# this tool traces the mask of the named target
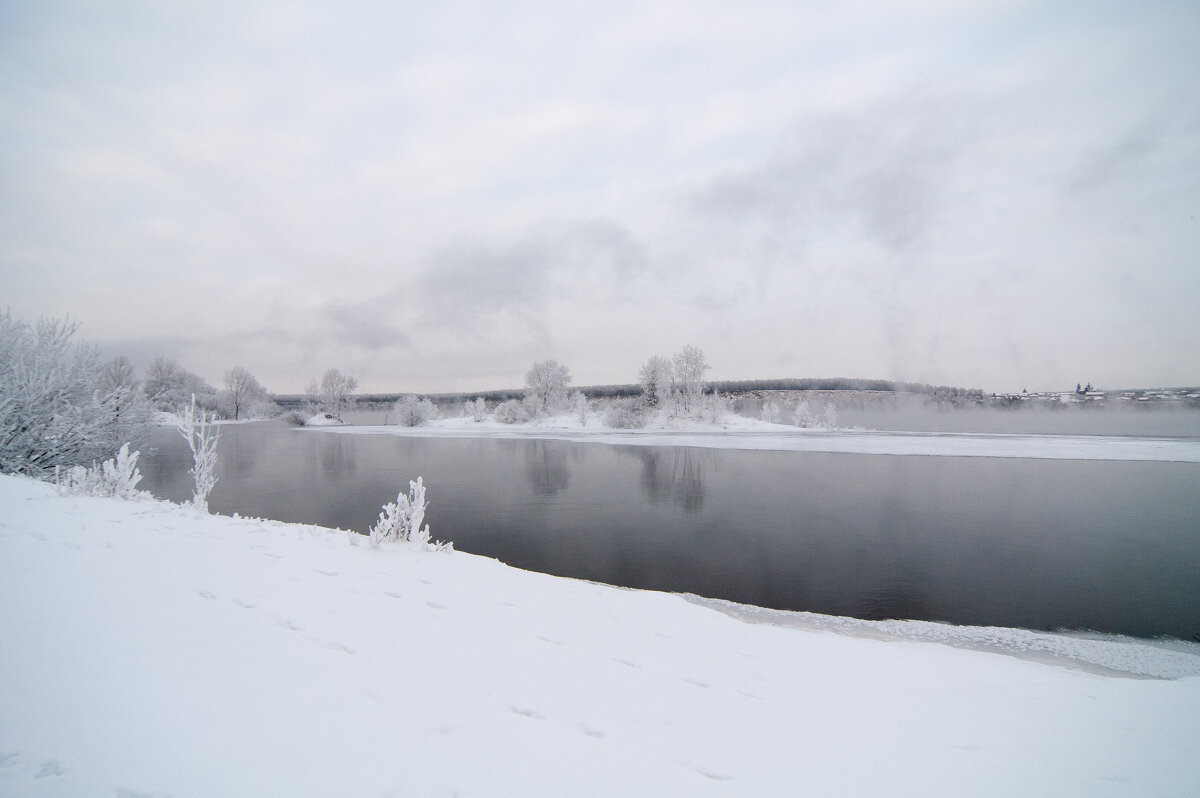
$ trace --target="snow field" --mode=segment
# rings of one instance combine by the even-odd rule
[[[1200,777],[1200,676],[1168,680],[1121,678],[931,643],[893,641],[744,621],[673,595],[628,590],[531,573],[468,554],[425,552],[403,544],[370,549],[362,537],[306,526],[204,515],[167,503],[58,496],[48,485],[0,476],[0,689],[0,796],[366,796],[887,794],[892,795],[1191,795]]]

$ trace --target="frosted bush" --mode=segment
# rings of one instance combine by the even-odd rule
[[[413,394],[397,400],[393,408],[393,412],[396,425],[412,427],[419,426],[430,420],[436,419],[439,415],[437,407],[427,398],[419,398]]]
[[[115,457],[98,464],[93,463],[90,467],[76,466],[59,471],[56,481],[61,491],[74,494],[131,499],[147,496],[146,492],[138,490],[136,486],[142,477],[136,464],[140,454],[138,451],[129,452],[129,443],[125,443]]]
[[[530,415],[524,404],[521,401],[513,399],[504,402],[497,406],[494,412],[494,416],[496,420],[502,423],[509,424],[524,423],[530,421]]]
[[[426,492],[422,476],[413,481],[409,481],[409,493],[400,492],[395,502],[389,502],[383,506],[377,522],[369,531],[370,544],[375,547],[384,542],[410,542],[428,550],[449,551],[454,548],[450,542],[440,542],[432,543],[428,524],[422,525],[428,504],[425,498]]]
[[[605,409],[603,413],[603,422],[607,427],[620,429],[645,427],[646,416],[639,401],[635,399],[619,399],[611,402]]]
[[[472,402],[467,403],[468,410],[470,415],[475,422],[483,422],[487,417],[488,411],[486,402],[481,396]]]
[[[838,414],[836,406],[831,402],[827,402],[824,411],[824,416],[825,426],[831,429],[838,429]]]
[[[812,411],[807,400],[802,400],[797,403],[794,413],[796,426],[808,428],[816,426],[818,422],[817,417]]]
[[[772,401],[768,401],[763,404],[760,415],[762,421],[775,424],[780,423],[781,417],[781,410],[778,404]]]
[[[708,423],[713,424],[718,424],[723,422],[729,411],[727,400],[723,397],[715,394],[703,397],[701,409],[702,419]]]

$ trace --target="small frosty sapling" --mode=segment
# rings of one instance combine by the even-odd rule
[[[121,447],[116,457],[88,467],[76,466],[58,472],[56,481],[61,491],[67,493],[127,499],[132,499],[150,495],[136,488],[142,477],[136,464],[140,453],[136,451],[130,452],[128,442]]]
[[[428,504],[425,498],[426,490],[421,476],[414,481],[409,481],[409,493],[399,492],[396,501],[383,505],[378,521],[369,531],[370,542],[373,547],[387,541],[415,543],[425,549],[441,550],[452,550],[452,544],[440,542],[432,543],[429,524],[422,525]]]
[[[189,472],[194,478],[194,493],[191,505],[204,514],[208,512],[207,498],[216,482],[215,468],[217,459],[216,448],[220,432],[215,428],[212,418],[202,411],[198,413],[194,394],[191,403],[180,415],[179,431],[187,442],[193,456],[193,467]]]

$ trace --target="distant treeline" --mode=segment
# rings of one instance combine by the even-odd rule
[[[925,384],[839,377],[835,378],[796,378],[708,382],[706,393],[737,394],[760,391],[880,391],[922,394],[938,399],[983,399],[983,393],[979,390]],[[527,392],[523,387],[485,391],[431,394],[420,394],[441,405],[482,398],[491,403],[523,398]],[[620,398],[640,395],[642,390],[639,384],[615,384],[611,385],[585,386],[578,388],[588,398]],[[408,394],[400,393],[383,394],[360,394],[355,398],[360,405],[387,405]],[[276,397],[276,402],[285,409],[299,408],[305,404],[305,395],[281,395]]]

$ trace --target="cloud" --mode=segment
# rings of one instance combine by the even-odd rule
[[[566,298],[585,296],[596,305],[605,305],[626,294],[649,268],[644,250],[627,229],[616,223],[603,220],[549,221],[536,224],[513,242],[494,244],[475,242],[454,244],[435,253],[417,282],[416,291],[421,298],[422,322],[437,327],[481,333],[502,322],[513,322],[522,327],[528,335],[544,344],[549,340],[548,314],[551,303]]]
[[[921,246],[934,226],[959,156],[971,145],[975,101],[907,95],[852,113],[804,116],[792,124],[777,148],[765,161],[750,168],[720,175],[688,198],[689,208],[708,222],[727,228],[760,225],[760,235],[799,245],[828,234],[831,225],[852,232],[862,230],[879,245],[899,253]]]

